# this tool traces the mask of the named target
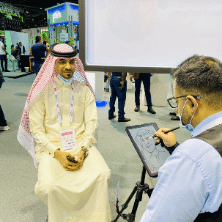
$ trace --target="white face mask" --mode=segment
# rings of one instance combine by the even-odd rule
[[[72,78],[68,79],[63,78],[59,73],[57,76],[58,80],[59,79],[64,83],[66,84],[69,83],[74,79],[74,75],[73,74]]]
[[[194,129],[194,128],[191,124],[191,123],[196,111],[194,113],[191,118],[190,123],[186,125],[183,125],[182,118],[182,114],[184,109],[187,102],[187,100],[184,105],[180,116],[179,112],[178,111],[178,115],[180,119],[180,125],[181,127],[186,129],[190,131],[191,133]]]

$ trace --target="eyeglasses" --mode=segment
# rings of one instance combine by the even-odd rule
[[[172,108],[177,108],[178,107],[178,103],[177,99],[180,98],[188,96],[189,95],[185,95],[177,97],[172,97],[168,99],[167,100],[169,104]],[[201,96],[199,96],[191,95],[196,99],[201,99]]]

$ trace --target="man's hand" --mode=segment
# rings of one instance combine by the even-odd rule
[[[82,167],[82,163],[75,163],[71,161],[68,160],[67,157],[71,158],[69,159],[74,159],[74,156],[72,155],[68,152],[57,150],[54,153],[54,158],[56,158],[67,171],[74,171],[80,169]]]
[[[80,150],[76,155],[76,160],[78,161],[80,169],[82,167],[84,159],[85,159],[85,152],[82,150]]]
[[[175,136],[174,132],[170,132],[166,134],[163,133],[171,129],[167,128],[162,128],[158,130],[154,135],[158,136],[154,138],[156,139],[155,140],[159,143],[160,143],[160,139],[162,139],[165,146],[167,147],[171,147],[175,145],[177,141]]]
[[[124,87],[124,83],[126,82],[122,81],[120,82],[121,86],[119,87],[121,91]]]
[[[150,73],[152,77],[154,74],[154,73]]]

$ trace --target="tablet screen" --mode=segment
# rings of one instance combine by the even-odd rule
[[[159,168],[164,164],[166,160],[170,155],[168,151],[163,147],[162,148],[161,144],[155,145],[156,141],[154,138],[150,138],[158,129],[156,123],[151,123],[149,124],[145,124],[127,127],[126,126],[126,131],[142,161],[150,176],[154,177],[158,175]]]

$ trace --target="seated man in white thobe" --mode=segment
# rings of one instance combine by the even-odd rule
[[[42,67],[31,88],[22,117],[18,135],[18,140],[30,153],[38,164],[38,181],[35,187],[35,193],[44,204],[48,206],[48,222],[110,222],[111,218],[110,207],[108,197],[108,180],[110,176],[110,171],[102,156],[93,144],[97,142],[93,135],[97,126],[97,112],[94,94],[92,89],[85,75],[81,61],[76,55],[75,49],[67,44],[53,44],[50,49],[50,53]]]

